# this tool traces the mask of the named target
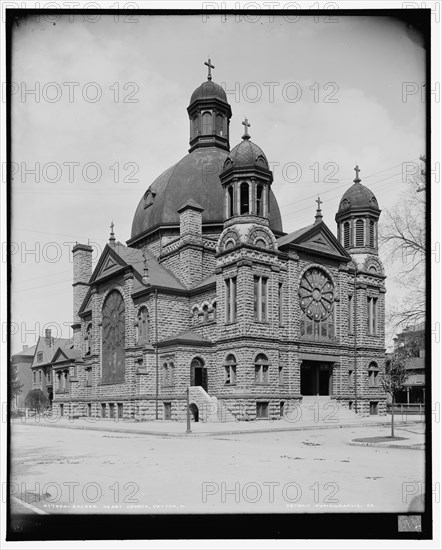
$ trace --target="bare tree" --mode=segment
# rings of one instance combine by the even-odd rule
[[[389,255],[391,260],[398,260],[402,261],[402,267],[395,279],[404,289],[406,293],[402,301],[389,308],[388,319],[392,331],[396,332],[398,327],[416,324],[425,318],[425,270],[426,242],[425,219],[426,201],[425,192],[425,156],[420,156],[423,168],[408,178],[407,189],[399,198],[397,205],[392,209],[384,212],[384,219],[380,229],[380,242]]]

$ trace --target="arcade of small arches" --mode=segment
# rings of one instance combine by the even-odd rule
[[[377,222],[375,219],[365,218],[353,218],[339,224],[338,229],[338,237],[344,248],[362,248],[364,247],[377,248],[378,244],[378,233]]]
[[[228,119],[223,113],[210,109],[195,114],[191,120],[191,139],[201,136],[210,135],[227,136],[228,132]]]
[[[269,216],[269,191],[268,186],[253,179],[249,181],[235,181],[225,186],[225,215],[226,219],[240,215],[253,215],[265,218]],[[262,159],[263,168],[266,160]]]

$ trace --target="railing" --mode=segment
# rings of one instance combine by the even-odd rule
[[[425,417],[425,404],[421,403],[395,403],[394,408],[394,413],[401,416],[402,421],[408,421],[408,416],[413,416],[412,420],[416,420],[417,418],[423,421]],[[391,414],[392,410],[392,404],[388,402],[387,407],[387,413]]]

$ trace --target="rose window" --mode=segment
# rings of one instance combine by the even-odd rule
[[[334,291],[332,282],[328,274],[317,268],[310,268],[304,274],[302,278],[299,291],[301,308],[309,318],[315,321],[322,321],[326,319],[333,310]]]

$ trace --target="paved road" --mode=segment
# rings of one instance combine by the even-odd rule
[[[50,428],[17,424],[12,427],[11,494],[23,499],[41,511],[49,513],[143,513],[282,512],[406,512],[413,497],[420,492],[424,478],[424,451],[416,450],[349,446],[348,441],[355,438],[388,434],[388,427],[352,428],[290,432],[201,436],[179,438]],[[407,438],[407,432],[398,430],[397,434]]]

